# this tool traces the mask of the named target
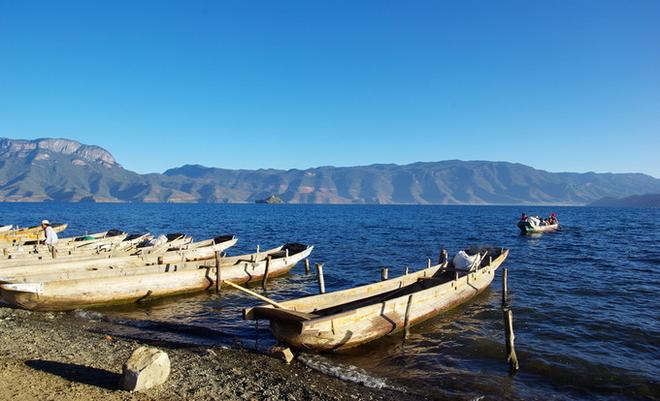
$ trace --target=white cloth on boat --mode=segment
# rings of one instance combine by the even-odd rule
[[[541,221],[539,217],[535,216],[530,216],[529,218],[528,216],[527,222],[533,227],[537,227],[541,225]]]
[[[453,265],[455,269],[463,270],[467,270],[471,271],[476,269],[479,265],[481,261],[482,257],[478,254],[473,255],[469,255],[464,251],[462,250],[457,253],[453,259]]]

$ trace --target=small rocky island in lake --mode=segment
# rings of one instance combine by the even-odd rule
[[[272,195],[268,197],[268,198],[256,200],[255,203],[262,204],[282,204],[286,203],[278,196],[276,195]]]

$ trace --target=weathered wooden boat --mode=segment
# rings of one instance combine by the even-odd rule
[[[58,248],[58,256],[54,260],[51,255],[42,253],[32,254],[31,257],[16,257],[12,254],[0,257],[0,273],[4,268],[11,267],[45,265],[79,262],[85,261],[133,256],[143,256],[161,254],[170,251],[175,251],[185,249],[192,241],[192,237],[181,234],[168,234],[166,238],[165,242],[152,242],[153,237],[148,234],[137,234],[129,236],[119,243],[75,250],[62,250]]]
[[[18,228],[3,232],[0,232],[0,244],[19,244],[28,241],[41,240],[45,239],[43,227],[39,226],[33,226],[26,228]],[[61,232],[67,228],[68,224],[52,224],[51,226],[56,233]]]
[[[265,261],[268,257],[277,258],[288,253],[292,245],[287,248],[283,245],[278,247],[254,253],[232,256],[228,256],[223,251],[219,260],[215,258],[186,262],[177,261],[172,263],[135,265],[136,266],[107,266],[68,271],[44,272],[37,270],[26,272],[19,275],[0,277],[0,284],[24,282],[40,282],[95,278],[133,275],[186,270],[220,266],[225,267],[243,264],[246,269],[256,262]]]
[[[5,226],[0,226],[0,233],[3,232],[5,232],[11,230],[13,227],[13,225],[3,225]]]
[[[159,253],[154,253],[126,256],[88,259],[72,261],[56,259],[35,264],[10,266],[0,266],[0,281],[11,281],[16,277],[36,272],[45,273],[66,272],[107,268],[115,268],[156,264],[164,264],[200,260],[214,258],[216,252],[225,250],[237,243],[237,238],[231,235],[217,237],[211,240],[194,243],[186,244],[185,248]]]
[[[119,246],[128,237],[127,233],[116,230],[112,230],[99,233],[76,237],[65,238],[58,240],[56,247],[58,254],[69,254],[97,253],[102,249],[110,250],[115,246]],[[48,247],[39,241],[29,241],[18,246],[6,247],[1,249],[1,259],[12,259],[23,258],[28,259],[46,256],[51,257]]]
[[[245,319],[268,319],[274,336],[279,340],[297,349],[320,351],[332,351],[348,349],[406,329],[467,301],[486,289],[492,281],[496,270],[508,256],[508,249],[490,249],[479,266],[469,270],[458,270],[444,263],[396,278],[345,290],[306,297],[278,303],[279,307],[265,305],[244,309]]]
[[[188,269],[137,275],[28,283],[0,284],[0,294],[5,301],[17,307],[32,310],[57,311],[137,302],[179,294],[203,291],[215,287],[216,280],[227,280],[238,283],[260,280],[265,276],[274,277],[287,273],[296,264],[309,256],[313,247],[300,244],[286,244],[279,253],[271,255],[266,260],[239,262],[229,266],[221,266],[219,274],[216,267],[205,266],[197,269]]]

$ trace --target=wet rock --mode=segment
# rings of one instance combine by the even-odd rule
[[[166,381],[170,373],[170,362],[168,354],[156,348],[143,346],[136,349],[123,366],[123,373],[119,383],[121,388],[131,391],[142,391],[161,384]]]

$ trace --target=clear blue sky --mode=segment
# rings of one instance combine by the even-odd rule
[[[229,168],[304,168],[322,165],[341,166],[454,159],[515,161],[551,171],[644,172],[660,178],[660,1],[312,1],[104,1],[0,1],[0,136],[15,138],[64,137],[105,147],[127,168],[140,172],[158,172],[187,163]]]

